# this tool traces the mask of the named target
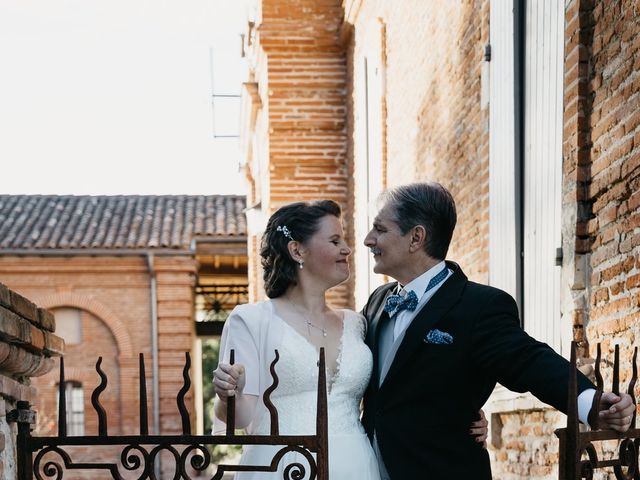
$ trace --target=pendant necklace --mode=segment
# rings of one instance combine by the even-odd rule
[[[297,305],[290,301],[289,302],[293,307],[303,318],[307,325],[308,333],[309,338],[311,335],[311,328],[314,328],[321,332],[324,338],[328,335],[324,326],[324,318],[323,321],[323,325],[319,326],[310,321],[306,315]]]

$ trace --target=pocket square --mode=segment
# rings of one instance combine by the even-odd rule
[[[453,344],[453,336],[446,332],[441,331],[437,329],[433,329],[428,332],[424,338],[424,342],[430,344]]]

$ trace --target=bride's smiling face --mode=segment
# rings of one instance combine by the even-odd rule
[[[317,231],[299,248],[305,264],[299,274],[312,276],[321,282],[326,283],[331,287],[339,284],[347,280],[350,274],[348,260],[351,250],[345,241],[343,229],[340,219],[332,215],[326,215],[319,220]]]

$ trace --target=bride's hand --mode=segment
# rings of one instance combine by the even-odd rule
[[[483,443],[484,448],[488,447],[487,446],[486,442],[488,435],[488,421],[487,421],[483,410],[478,411],[480,418],[478,421],[472,423],[470,431],[470,435],[475,436],[475,440],[479,443]]]
[[[238,394],[242,394],[246,381],[244,365],[238,364],[231,365],[220,363],[214,373],[213,381],[215,391],[219,398],[225,401],[228,397],[232,397]]]

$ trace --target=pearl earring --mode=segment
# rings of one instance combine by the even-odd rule
[[[299,262],[299,269],[303,269],[303,266],[304,262],[301,258],[298,262]]]

